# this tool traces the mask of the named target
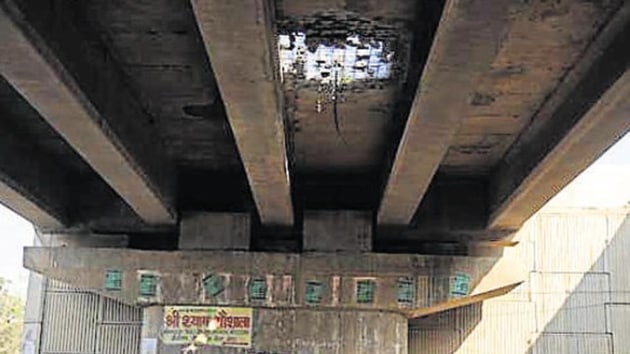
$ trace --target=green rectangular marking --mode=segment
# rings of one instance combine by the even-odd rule
[[[415,296],[415,284],[413,278],[400,278],[397,283],[398,297],[398,302],[405,304],[413,304]]]
[[[450,288],[449,295],[452,297],[462,297],[468,295],[470,290],[470,276],[465,273],[459,273],[451,277],[450,282]]]
[[[154,274],[141,274],[139,281],[139,290],[140,296],[148,297],[152,297],[157,295],[157,288],[159,280],[158,276]]]
[[[210,274],[203,279],[203,283],[205,291],[211,296],[216,296],[220,294],[224,291],[224,282],[223,277],[216,274]]]
[[[266,300],[266,296],[267,288],[266,280],[263,278],[255,278],[250,281],[249,286],[249,296],[251,300]]]
[[[306,283],[305,296],[305,302],[308,304],[316,305],[321,303],[322,299],[323,289],[323,283],[316,281],[309,281]]]
[[[357,303],[371,303],[374,301],[375,283],[373,280],[362,280],[357,282],[356,293]]]
[[[120,291],[122,287],[122,274],[120,270],[106,270],[105,277],[105,290],[112,291]]]

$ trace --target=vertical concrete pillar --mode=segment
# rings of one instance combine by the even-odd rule
[[[343,311],[333,311],[309,309],[285,310],[274,310],[264,309],[257,312],[253,341],[254,352],[261,352],[319,354],[344,354],[348,353],[363,354],[407,354],[407,338],[408,334],[407,319],[400,314],[383,312],[355,310]]]
[[[311,354],[374,354],[407,354],[408,332],[407,319],[401,314],[372,311],[338,311],[307,309],[255,309],[254,314],[252,345],[251,350],[232,348],[225,348],[205,346],[200,348],[197,353],[204,354],[246,353]],[[156,306],[145,308],[144,312],[141,347],[141,354],[179,354],[186,345],[164,343],[161,334],[163,315],[163,307]]]
[[[34,354],[40,352],[40,341],[42,329],[43,311],[46,283],[46,277],[35,273],[30,273],[28,287],[25,312],[24,317],[24,327],[22,337],[22,353],[27,354]]]
[[[159,306],[153,306],[149,307],[145,307],[143,313],[143,319],[141,335],[141,343],[140,354],[156,354],[159,352],[166,352],[164,351],[159,351],[158,347],[161,341],[159,340],[163,314],[163,307]]]

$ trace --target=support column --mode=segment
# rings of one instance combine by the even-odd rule
[[[244,349],[203,346],[196,353],[203,354],[236,353],[246,352],[287,354],[292,353],[318,353],[343,354],[347,353],[366,354],[370,353],[391,354],[407,354],[408,331],[406,318],[402,314],[371,311],[326,311],[306,309],[255,309],[253,319],[252,347],[248,350]],[[187,344],[169,344],[164,342],[163,329],[164,307],[154,306],[144,309],[141,349],[141,354],[180,354]]]
[[[24,327],[22,335],[22,353],[40,353],[40,340],[42,331],[43,311],[46,283],[46,278],[38,273],[30,272],[25,310],[24,321]],[[35,245],[39,244],[36,240]]]
[[[162,352],[166,353],[166,351],[158,351],[160,330],[163,317],[163,307],[159,306],[152,306],[150,307],[145,307],[143,313],[143,319],[141,335],[141,343],[140,354],[157,354],[158,352]]]

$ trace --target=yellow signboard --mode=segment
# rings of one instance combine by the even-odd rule
[[[166,344],[191,344],[201,333],[207,340],[206,344],[212,346],[251,348],[253,313],[251,308],[214,307],[202,306],[166,306],[165,310],[161,334],[162,341]]]

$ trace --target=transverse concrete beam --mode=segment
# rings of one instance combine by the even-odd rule
[[[210,59],[227,112],[228,116],[261,220],[265,224],[290,225],[294,222],[285,138],[285,130],[280,82],[275,61],[276,51],[272,2],[267,0],[237,0],[233,1],[213,0],[192,0],[193,9]]]
[[[553,96],[545,102],[530,125],[510,149],[493,174],[490,187],[491,214],[487,225],[493,229],[517,229],[531,216],[627,132],[630,128],[630,47],[627,42],[630,37],[630,3],[626,2],[593,42],[572,70],[563,80]]]
[[[54,6],[46,2],[30,0],[18,2],[3,0],[0,5],[0,72],[7,80],[125,201],[145,221],[156,224],[169,224],[175,221],[174,198],[174,172],[161,152],[160,143],[152,132],[150,119],[136,101],[124,82],[115,62],[99,41],[87,37],[87,29],[80,30],[72,22],[72,2],[55,2]]]
[[[508,8],[511,1],[493,0],[477,0],[469,1],[447,0],[445,7],[410,113],[386,186],[378,214],[378,224],[383,225],[405,225],[409,223],[426,191],[465,115],[462,114],[472,92],[478,76],[488,70],[500,47],[500,41],[508,22]]]
[[[343,253],[274,253],[207,251],[147,251],[127,249],[53,247],[49,248],[28,248],[24,252],[24,267],[54,279],[91,290],[127,303],[152,304],[216,304],[240,306],[332,309],[341,310],[389,311],[404,313],[411,308],[433,302],[446,302],[451,296],[450,276],[464,274],[469,278],[470,288],[484,292],[491,290],[482,285],[488,276],[488,272],[499,264],[496,257],[427,256],[407,254]],[[160,278],[155,295],[150,298],[140,297],[138,286],[139,276],[148,272]],[[266,284],[266,297],[253,302],[248,295],[248,285],[252,279],[258,279]],[[418,287],[418,298],[403,302],[399,301],[398,287],[401,280]],[[225,287],[221,293],[211,296],[205,292],[203,280],[212,275],[220,277]],[[366,302],[357,301],[357,282],[366,281],[373,282],[373,300]],[[105,275],[110,269],[121,272],[122,284],[119,290],[107,290],[104,283]],[[308,282],[321,284],[321,302],[308,304],[305,294]],[[490,286],[511,284],[516,273],[513,268],[498,267],[510,271],[510,279],[491,276],[486,283]]]

